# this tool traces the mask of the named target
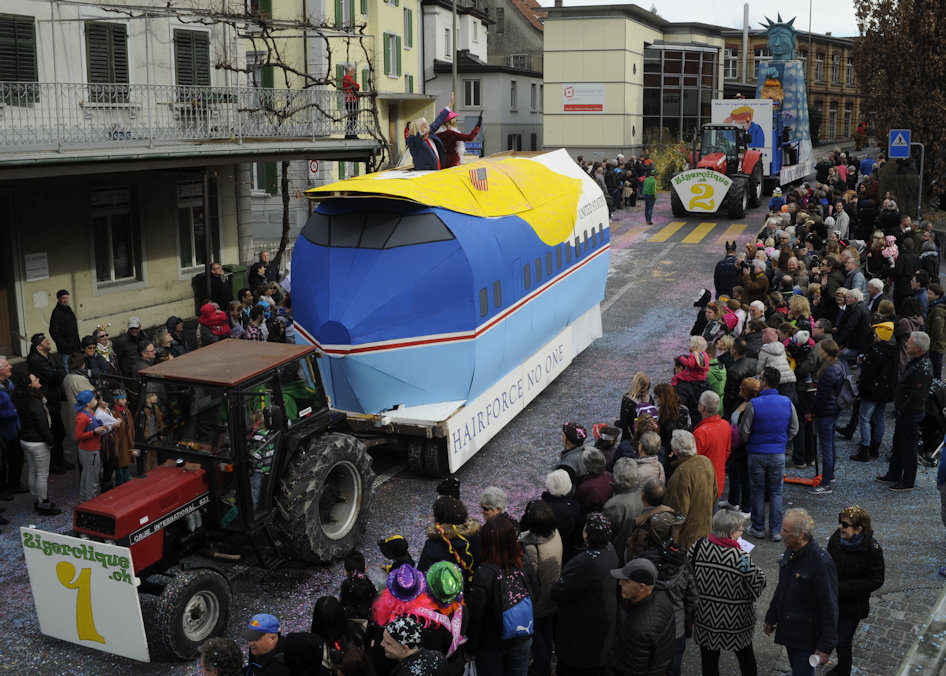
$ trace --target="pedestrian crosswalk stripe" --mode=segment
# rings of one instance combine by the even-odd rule
[[[672,236],[687,223],[685,222],[671,222],[660,230],[657,234],[650,238],[650,242],[658,243],[667,241]]]
[[[702,222],[688,234],[682,241],[682,243],[689,244],[699,243],[707,233],[711,231],[718,223],[713,222]]]
[[[741,235],[747,226],[744,224],[731,224],[722,235],[719,236],[715,241],[716,244],[723,244],[728,241],[734,240]]]

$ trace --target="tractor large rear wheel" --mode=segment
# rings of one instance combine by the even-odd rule
[[[283,542],[298,558],[312,562],[330,561],[345,555],[354,548],[365,527],[376,478],[371,468],[371,460],[364,445],[352,436],[336,433],[308,439],[281,479],[276,498],[276,520],[284,534]]]
[[[726,196],[726,204],[727,212],[730,218],[739,219],[744,218],[746,214],[748,205],[748,200],[746,178],[740,176],[734,178],[732,183]]]
[[[748,206],[754,208],[759,206],[762,200],[763,190],[763,178],[761,162],[761,157],[756,164],[748,178],[746,191],[748,199]]]

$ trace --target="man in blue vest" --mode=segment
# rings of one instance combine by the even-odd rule
[[[761,393],[748,402],[739,423],[739,430],[748,452],[748,465],[750,481],[751,526],[746,532],[756,538],[765,538],[765,505],[766,495],[770,496],[769,527],[773,541],[781,541],[782,511],[782,485],[785,467],[784,459],[787,443],[798,433],[799,425],[795,410],[789,398],[779,394],[777,388],[780,382],[780,373],[776,367],[764,367],[760,377]]]

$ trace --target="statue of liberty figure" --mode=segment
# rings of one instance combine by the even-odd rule
[[[781,184],[804,177],[813,170],[813,156],[810,132],[805,82],[805,68],[803,63],[795,58],[796,40],[796,30],[793,24],[794,18],[785,23],[779,14],[775,23],[766,16],[767,23],[761,24],[766,30],[769,48],[772,56],[770,61],[760,63],[757,79],[756,97],[772,99],[776,117],[781,117],[781,124],[774,120],[773,129],[782,128],[781,141],[783,145]]]

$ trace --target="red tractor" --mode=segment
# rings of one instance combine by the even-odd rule
[[[334,430],[346,417],[329,407],[316,362],[319,353],[311,346],[226,340],[140,371],[137,387],[136,448],[155,468],[75,508],[74,529],[78,535],[129,547],[141,592],[159,595],[156,630],[166,651],[182,659],[192,658],[205,638],[226,634],[231,596],[228,581],[213,561],[251,557],[267,568],[278,566],[289,557],[310,562],[329,561],[349,553],[363,533],[375,479],[365,446],[355,438]]]
[[[763,192],[763,162],[761,150],[747,148],[747,131],[742,127],[733,125],[707,124],[702,127],[701,142],[698,151],[695,145],[689,159],[691,169],[707,170],[727,176],[732,181],[725,195],[715,195],[716,199],[709,202],[727,213],[730,218],[744,218],[748,207],[756,207],[761,203]],[[694,197],[688,194],[682,196],[672,178],[671,203],[673,216],[684,217],[695,212],[707,213],[708,209],[692,207],[694,203],[703,206],[708,202],[693,190]]]

